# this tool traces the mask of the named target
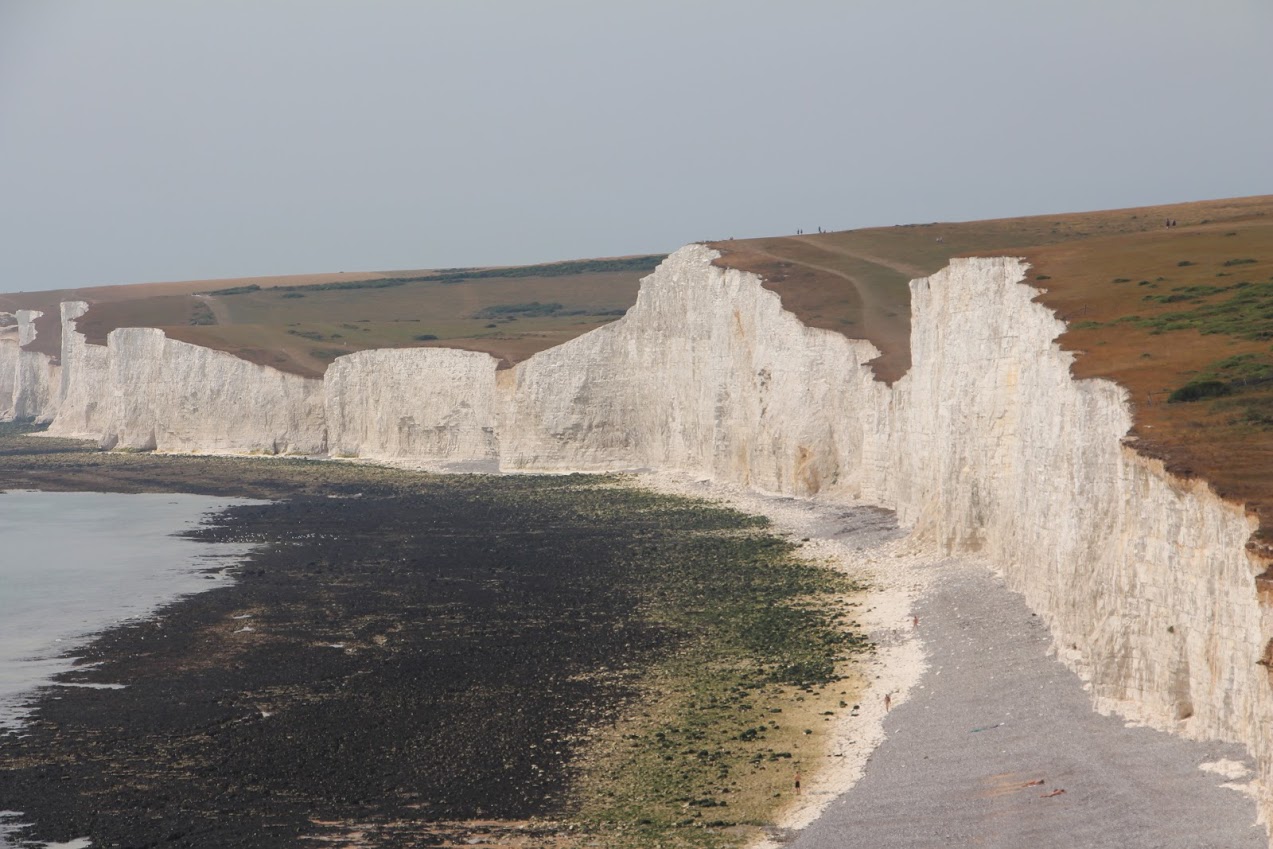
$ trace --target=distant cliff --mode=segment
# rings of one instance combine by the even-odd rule
[[[625,317],[501,372],[486,354],[427,348],[368,351],[336,359],[322,380],[297,377],[164,337],[155,329],[115,329],[104,347],[88,345],[73,325],[86,306],[65,304],[61,368],[20,349],[12,331],[0,325],[0,373],[0,406],[14,416],[51,420],[50,433],[95,438],[105,446],[187,452],[331,454],[438,469],[525,471],[676,469],[772,492],[829,499],[860,499],[894,509],[915,534],[944,550],[979,550],[1049,623],[1060,655],[1089,681],[1098,705],[1185,735],[1242,742],[1259,762],[1267,814],[1273,777],[1273,696],[1266,664],[1273,619],[1257,594],[1256,577],[1268,566],[1246,548],[1255,521],[1196,481],[1179,480],[1123,443],[1132,421],[1123,390],[1108,381],[1071,379],[1071,357],[1053,342],[1064,327],[1024,284],[1025,265],[1015,258],[957,259],[938,274],[912,282],[911,370],[891,387],[875,380],[867,363],[879,353],[869,343],[805,326],[753,274],[711,265],[716,252],[695,244],[672,254],[643,284],[636,304]],[[13,326],[30,327],[19,312]]]
[[[50,422],[56,414],[60,403],[60,365],[52,359],[39,353],[23,349],[36,339],[35,320],[44,313],[32,310],[19,310],[14,314],[0,313],[0,420],[30,420],[42,423]]]

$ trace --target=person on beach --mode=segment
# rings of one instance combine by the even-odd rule
[[[884,696],[884,705],[887,713],[891,709],[891,694],[887,692]]]
[[[797,769],[794,775],[794,792],[797,796],[801,795],[801,774]]]

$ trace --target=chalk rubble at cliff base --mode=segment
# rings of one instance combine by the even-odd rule
[[[870,343],[804,326],[754,274],[712,266],[715,251],[695,244],[675,252],[646,280],[626,317],[501,371],[485,354],[429,348],[368,351],[336,359],[323,380],[298,377],[168,338],[157,329],[121,328],[94,347],[74,327],[86,305],[64,304],[61,365],[20,348],[34,332],[32,314],[17,313],[18,344],[0,331],[0,369],[13,369],[9,416],[51,421],[49,433],[98,439],[104,446],[177,452],[326,454],[440,469],[530,471],[673,469],[771,493],[873,503],[896,511],[903,526],[940,551],[979,551],[1047,622],[1063,660],[1088,681],[1098,706],[1189,737],[1239,742],[1249,748],[1259,768],[1262,810],[1273,811],[1272,693],[1263,661],[1273,624],[1257,596],[1254,578],[1264,567],[1245,550],[1254,520],[1198,482],[1183,482],[1123,444],[1132,422],[1124,390],[1109,381],[1071,379],[1071,359],[1054,342],[1064,326],[1023,284],[1025,264],[1008,257],[957,259],[937,274],[911,282],[911,371],[890,387],[874,380],[867,363],[879,353]]]

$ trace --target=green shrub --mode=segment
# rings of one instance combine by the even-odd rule
[[[260,291],[261,287],[257,283],[243,286],[231,287],[198,294],[219,295],[233,295],[249,293]]]
[[[563,305],[557,302],[543,303],[536,301],[526,303],[506,304],[493,305],[482,309],[475,313],[474,317],[480,319],[487,319],[511,316],[550,316],[563,311]]]
[[[193,303],[189,320],[189,325],[200,326],[210,326],[218,323],[214,314],[208,304],[202,301],[197,301]]]
[[[1168,403],[1191,402],[1207,398],[1220,397],[1231,394],[1232,390],[1228,384],[1217,380],[1206,380],[1188,384],[1172,392],[1168,399]]]

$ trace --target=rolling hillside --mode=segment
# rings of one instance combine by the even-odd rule
[[[334,357],[360,350],[393,347],[442,346],[489,352],[508,365],[620,317],[635,300],[639,279],[657,265],[660,255],[562,262],[532,266],[326,274],[147,284],[0,295],[0,311],[37,308],[46,314],[36,322],[39,335],[33,349],[55,356],[60,352],[59,301],[86,300],[92,309],[78,324],[91,343],[103,344],[108,333],[117,327],[160,327],[172,338],[236,354],[245,359],[301,375],[320,376]]]

